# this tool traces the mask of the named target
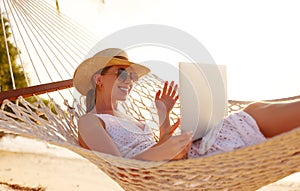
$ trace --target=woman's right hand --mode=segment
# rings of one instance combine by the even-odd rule
[[[150,161],[162,161],[177,160],[181,159],[185,157],[189,149],[192,142],[192,133],[183,133],[183,134],[176,136],[172,136],[162,142],[160,142],[154,146],[147,150],[133,157],[133,159],[143,160]]]
[[[166,159],[164,160],[178,160],[184,158],[187,154],[189,150],[192,143],[192,133],[183,133],[183,134],[175,136],[172,136],[170,137],[162,143],[158,143],[158,148],[159,146],[161,150],[161,154],[165,156]]]

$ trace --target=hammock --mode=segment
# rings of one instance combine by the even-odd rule
[[[300,148],[299,143],[300,129],[297,129],[266,141],[260,144],[240,149],[234,151],[201,158],[166,162],[149,162],[127,159],[84,149],[79,146],[77,140],[77,118],[84,113],[80,102],[75,103],[74,107],[69,106],[67,111],[61,109],[60,105],[53,101],[46,105],[40,100],[33,105],[20,96],[15,104],[8,100],[4,100],[0,112],[0,128],[12,132],[28,137],[48,142],[71,150],[86,158],[96,165],[118,183],[122,187],[126,190],[217,190],[225,189],[228,190],[254,190],[287,176],[300,170]],[[162,87],[162,83],[155,75],[150,74],[137,83],[128,101],[120,106],[123,111],[134,116],[146,121],[150,121],[155,123],[156,114],[151,111],[150,103],[157,89]],[[247,104],[248,102],[229,101],[229,112],[233,112]],[[175,121],[179,114],[172,111],[172,120]],[[140,114],[145,113],[144,109],[149,113],[143,119]],[[272,101],[281,101],[295,99],[300,97],[284,99]],[[174,110],[179,107],[179,103],[177,103]],[[12,112],[4,111],[10,108]]]
[[[276,137],[259,144],[229,152],[201,158],[166,162],[148,162],[122,158],[81,148],[77,141],[77,119],[84,113],[84,109],[81,98],[76,99],[72,96],[73,88],[70,88],[73,80],[69,80],[77,65],[83,60],[84,56],[96,41],[90,38],[90,34],[76,34],[78,26],[61,14],[58,16],[54,8],[43,1],[3,0],[3,7],[6,13],[12,27],[12,32],[16,39],[22,39],[21,45],[14,39],[14,44],[29,50],[31,45],[34,51],[24,51],[19,58],[29,59],[38,82],[33,87],[0,93],[0,99],[2,103],[0,113],[0,129],[47,142],[69,149],[88,159],[118,183],[124,190],[250,190],[254,190],[294,173],[300,171],[300,148],[299,144],[300,130],[295,130]],[[162,85],[162,80],[150,73],[137,83],[128,101],[120,105],[120,110],[157,127],[157,115],[153,106],[153,95]],[[46,93],[51,101],[46,105],[39,97],[35,97],[38,101],[33,104],[26,101],[24,97]],[[40,70],[47,70],[51,67],[60,74],[58,79],[51,79],[51,75],[44,78],[38,75]],[[229,112],[233,112],[243,108],[249,101],[229,101]],[[177,103],[171,115],[173,123],[179,115],[179,103]],[[38,55],[49,55],[45,58],[29,56],[26,52],[34,52]],[[65,25],[75,36],[60,32],[65,30]],[[53,95],[48,91],[59,92],[62,100]],[[78,36],[84,36],[85,42],[79,42]],[[18,98],[14,103],[6,98],[13,99]],[[68,65],[64,63],[70,63],[69,68],[62,68]],[[54,44],[64,48],[57,49]],[[283,100],[295,99],[300,97],[294,97]],[[49,42],[55,42],[50,47]],[[81,50],[72,50],[77,47]],[[69,54],[73,56],[62,57]],[[52,27],[54,22],[57,27]],[[31,42],[25,41],[29,38]],[[74,47],[73,42],[77,42]],[[60,89],[65,89],[62,93]],[[65,101],[67,96],[69,101]]]

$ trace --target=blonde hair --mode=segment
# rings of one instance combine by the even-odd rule
[[[96,88],[93,88],[89,90],[86,96],[86,113],[90,112],[94,107],[95,105],[96,100],[95,96],[95,92]]]
[[[96,74],[105,75],[108,70],[108,69],[112,67],[113,66],[107,66],[109,67],[105,67],[97,71],[92,75],[91,82],[93,86],[93,88],[91,88],[88,92],[86,96],[86,113],[90,112],[95,106],[96,102],[96,88],[97,86],[93,79],[93,76]]]

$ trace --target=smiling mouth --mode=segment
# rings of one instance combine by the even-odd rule
[[[119,86],[118,89],[122,91],[121,92],[128,94],[129,92],[129,87],[123,87]]]

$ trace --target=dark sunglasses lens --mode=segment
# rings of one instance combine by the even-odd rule
[[[118,69],[118,79],[122,81],[126,81],[128,75],[127,71],[123,68],[119,68],[121,69]]]
[[[136,72],[132,72],[131,74],[130,72],[131,80],[133,80],[134,82],[138,80],[138,76]]]
[[[124,68],[120,68],[119,70],[118,68],[118,78],[119,80],[125,82],[129,76],[130,80],[134,81],[134,82],[138,80],[138,76],[137,73],[133,72],[130,72],[128,75],[128,73]]]

